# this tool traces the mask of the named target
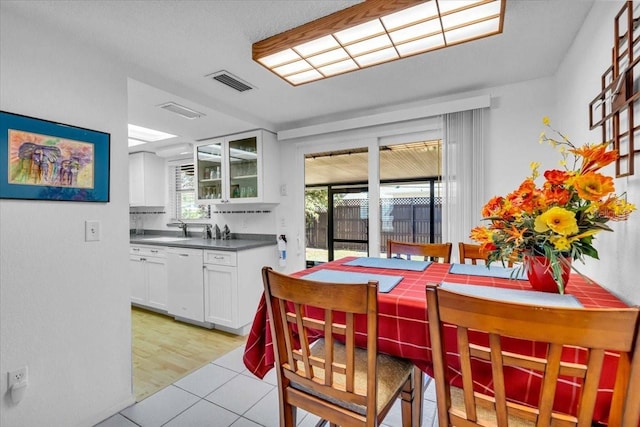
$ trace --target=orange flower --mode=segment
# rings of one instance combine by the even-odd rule
[[[520,186],[515,192],[511,193],[507,196],[507,200],[512,203],[513,206],[520,208],[523,212],[531,213],[539,206],[541,193],[536,188],[534,181],[528,177],[522,182]]]
[[[593,172],[589,172],[585,174],[577,176],[574,181],[573,184],[580,197],[592,201],[598,201],[615,190],[612,178]]]
[[[470,236],[474,240],[484,243],[491,242],[492,240],[492,232],[487,228],[483,226],[474,227],[471,231]]]
[[[559,170],[553,169],[555,170],[548,170],[544,172],[544,176],[548,183],[552,185],[564,185],[570,176],[570,174],[565,171]]]
[[[564,205],[570,200],[571,196],[571,192],[564,188],[556,186],[546,186],[543,191],[543,195],[547,205]]]
[[[505,233],[509,236],[505,241],[507,242],[512,241],[517,245],[518,245],[524,241],[524,234],[529,230],[526,228],[519,229],[514,225],[512,225],[510,229],[505,229]]]
[[[489,200],[485,205],[482,210],[482,217],[489,217],[500,216],[499,214],[502,210],[503,197],[497,196]]]
[[[568,151],[583,157],[583,162],[581,170],[581,173],[592,172],[597,170],[615,161],[618,157],[618,152],[615,150],[606,151],[608,143],[602,143],[604,144],[592,145],[587,144],[579,148],[573,148]]]

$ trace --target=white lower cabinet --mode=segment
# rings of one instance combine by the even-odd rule
[[[130,274],[131,302],[140,305],[166,311],[168,298],[168,281],[166,259],[166,253],[164,249],[155,247],[143,246],[130,246]]]
[[[205,251],[204,260],[204,290],[205,312],[205,321],[231,328],[236,328],[238,319],[238,296],[237,292],[238,280],[238,272],[236,264],[236,253],[228,252]]]
[[[261,271],[262,266],[267,265],[276,266],[278,254],[275,245],[232,252],[204,250],[204,276],[205,320],[231,332],[243,335],[248,333],[263,290]]]
[[[177,317],[197,322],[204,322],[203,283],[203,251],[199,249],[176,248],[170,247],[167,250],[169,292],[168,293],[168,313]]]
[[[263,289],[261,270],[263,265],[277,266],[278,253],[275,245],[271,246],[235,251],[204,250],[200,249],[132,245],[130,259],[131,300],[134,304],[165,311],[179,320],[185,320],[209,327],[215,327],[235,334],[244,335],[248,333]]]

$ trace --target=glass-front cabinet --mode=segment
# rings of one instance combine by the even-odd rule
[[[223,168],[222,155],[224,142],[222,140],[215,142],[211,142],[206,145],[201,145],[196,148],[198,176],[198,200],[218,200],[222,199],[223,181]]]
[[[266,131],[260,130],[206,141],[196,147],[196,159],[198,182],[198,202],[215,204],[232,203],[279,203],[278,157],[278,149],[274,135]]]

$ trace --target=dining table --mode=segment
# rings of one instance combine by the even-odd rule
[[[433,376],[425,287],[427,283],[437,283],[454,290],[491,298],[541,305],[556,305],[580,308],[627,308],[627,304],[601,285],[579,274],[571,274],[564,295],[533,291],[524,271],[498,266],[471,265],[361,257],[346,257],[293,273],[294,277],[311,279],[319,281],[356,282],[379,279],[378,310],[378,352],[411,360],[420,371]],[[249,371],[261,379],[274,365],[274,356],[267,309],[263,293],[259,303],[244,351],[243,362]],[[540,375],[533,371],[512,369],[504,373],[508,399],[526,405],[537,405],[540,388]],[[619,356],[614,352],[606,352],[593,420],[606,425]],[[561,378],[558,383],[554,409],[575,414],[582,381],[574,378]],[[447,331],[454,328],[445,328],[445,341],[449,382],[455,386],[461,386],[460,363],[455,342],[455,332]],[[547,348],[543,344],[509,338],[503,344],[503,350],[525,351],[532,356],[544,356]],[[478,391],[492,393],[492,379],[490,365],[483,367],[481,363],[474,366],[474,381]],[[572,362],[584,361],[587,353],[584,349],[574,347],[563,350],[563,359]],[[421,409],[422,395],[422,375],[419,375],[418,403]]]

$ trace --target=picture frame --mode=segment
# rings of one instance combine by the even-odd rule
[[[0,111],[0,199],[17,199],[85,202],[109,202],[110,162],[110,134],[94,130],[8,112]]]

